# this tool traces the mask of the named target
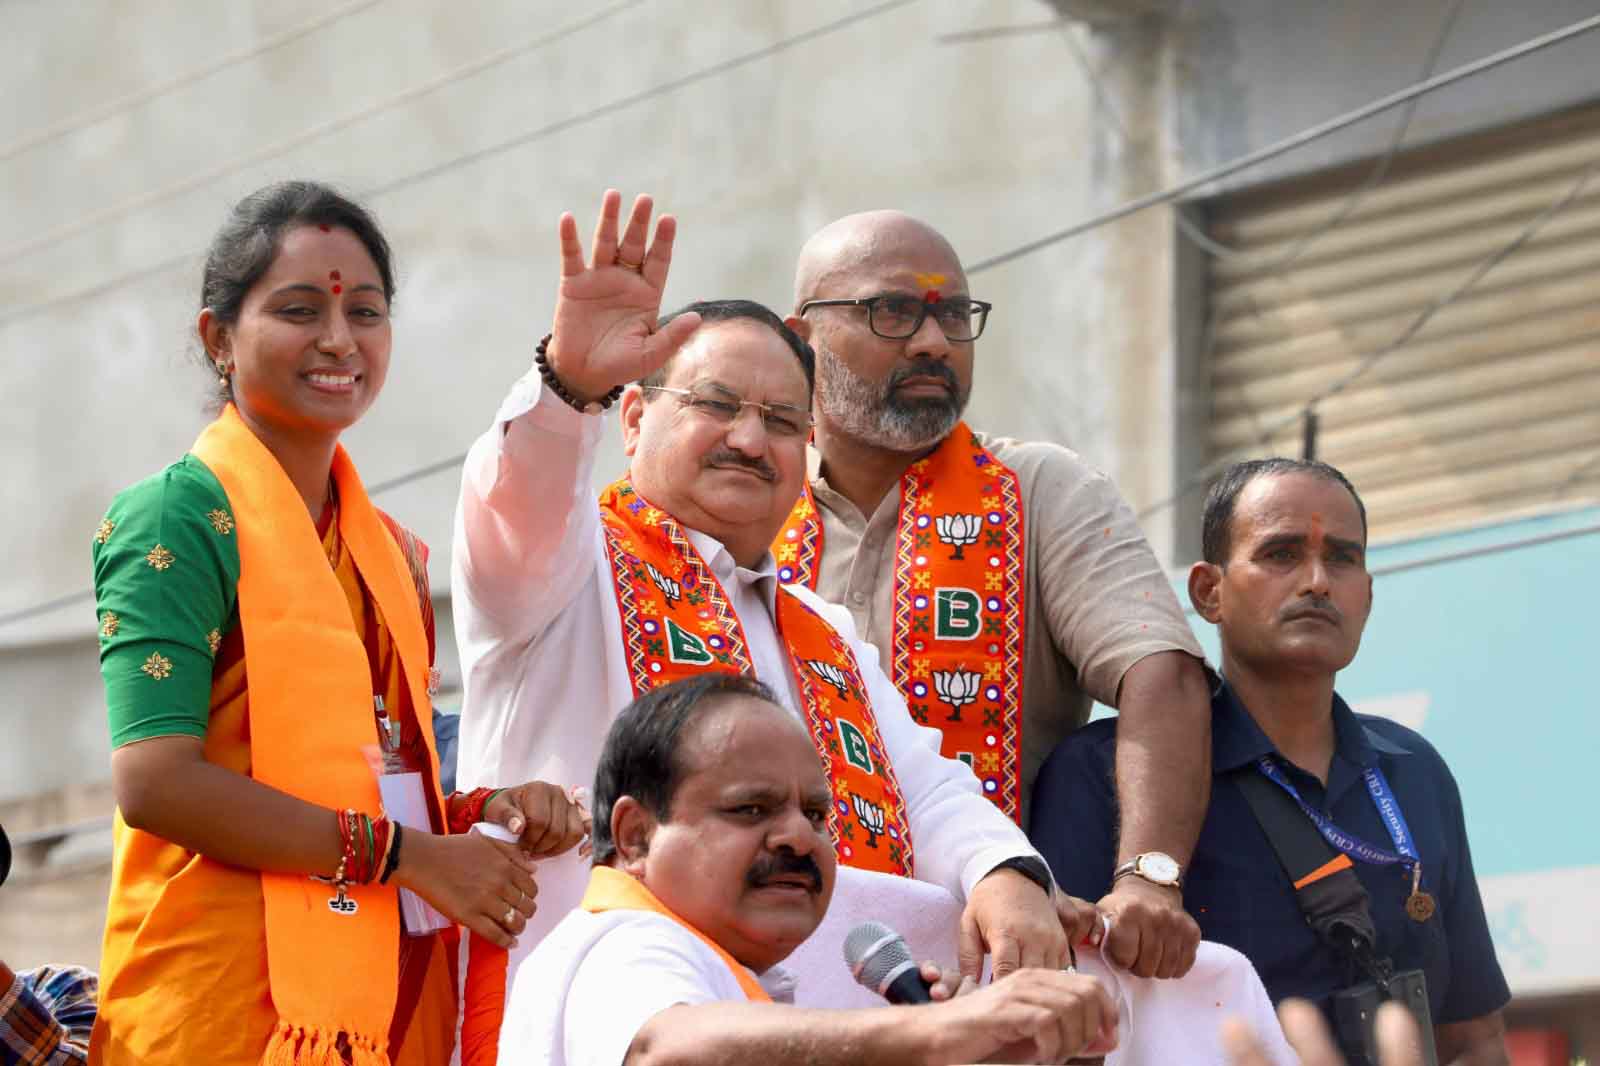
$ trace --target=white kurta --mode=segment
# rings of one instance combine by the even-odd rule
[[[590,788],[606,729],[634,695],[623,650],[621,623],[591,471],[604,418],[576,413],[544,388],[535,372],[515,384],[490,430],[473,445],[465,467],[455,529],[452,582],[454,618],[465,684],[458,766],[460,787],[501,786],[533,780]],[[858,639],[848,613],[802,588],[797,593],[821,611],[853,648],[888,756],[907,804],[916,876],[964,899],[978,880],[1008,858],[1036,854],[1020,830],[981,795],[979,783],[966,764],[939,755],[940,733],[913,722],[900,694],[880,668],[876,649]],[[804,716],[773,618],[777,581],[770,555],[754,570],[738,567],[722,544],[691,530],[688,535],[724,588],[745,632],[754,669],[793,713]],[[573,852],[540,865],[538,909],[513,955],[512,966],[579,902],[587,882],[589,864]],[[808,1004],[807,990],[835,985],[844,967],[818,981],[800,969],[801,1004]],[[883,922],[894,925],[893,900],[884,900]],[[837,945],[822,955],[838,960]]]
[[[637,1033],[652,1016],[674,1005],[744,1000],[746,996],[726,963],[687,929],[663,915],[639,910],[614,910],[597,913],[576,910],[568,914],[535,949],[510,990],[498,1059],[500,1066],[621,1066]]]

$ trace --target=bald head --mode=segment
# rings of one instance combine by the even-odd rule
[[[832,222],[813,235],[802,248],[797,263],[795,283],[795,309],[808,300],[838,295],[829,287],[840,278],[877,273],[891,263],[913,261],[933,264],[921,289],[940,289],[950,286],[966,290],[965,276],[954,248],[938,231],[915,217],[896,210],[878,210],[849,215]]]
[[[971,389],[974,337],[988,311],[973,322],[971,296],[960,260],[950,243],[931,226],[902,212],[884,210],[848,215],[819,230],[801,249],[796,272],[795,310],[787,322],[812,344],[817,361],[814,403],[817,445],[829,463],[829,441],[837,439],[900,455],[920,455],[943,439],[959,421]],[[947,327],[960,338],[952,342]]]

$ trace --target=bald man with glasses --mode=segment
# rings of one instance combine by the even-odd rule
[[[1204,815],[1209,788],[1209,710],[1199,647],[1132,512],[1109,480],[1063,446],[987,436],[961,421],[972,384],[975,349],[993,306],[971,296],[960,258],[934,228],[897,211],[878,211],[844,217],[814,234],[800,253],[790,325],[816,350],[815,433],[805,492],[773,546],[781,580],[800,582],[849,610],[858,631],[874,645],[917,722],[941,729],[944,754],[972,764],[988,799],[1027,829],[1033,779],[1056,743],[1087,720],[1090,699],[1118,708],[1122,727],[1116,774],[1123,815],[1118,862],[1124,873],[1098,907],[1113,919],[1109,955],[1142,977],[1179,977],[1193,964],[1200,930],[1182,908],[1179,884]]]

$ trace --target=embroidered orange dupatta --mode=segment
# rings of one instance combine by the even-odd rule
[[[674,518],[648,504],[625,479],[611,485],[601,497],[602,521],[622,623],[625,654],[635,695],[684,677],[708,670],[754,675],[743,628],[719,582]],[[834,800],[828,821],[840,863],[857,868],[911,877],[915,865],[906,803],[883,743],[853,651],[826,620],[790,590],[780,587],[776,596],[776,623],[813,741],[827,773]]]
[[[965,423],[959,423],[932,453],[911,465],[901,479],[893,590],[893,645],[885,653],[886,667],[915,720],[943,732],[942,754],[972,765],[988,798],[1015,821],[1020,821],[1025,549],[1024,515],[1018,477],[981,444]],[[781,579],[816,588],[824,547],[823,523],[809,485],[772,546]]]

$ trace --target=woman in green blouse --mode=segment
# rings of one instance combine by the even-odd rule
[[[197,328],[226,404],[187,456],[117,496],[94,538],[96,594],[119,814],[94,1058],[101,1062],[446,1062],[454,1039],[453,927],[434,933],[421,910],[401,915],[401,888],[495,944],[510,945],[534,909],[533,857],[570,849],[584,835],[583,812],[546,783],[440,796],[428,705],[433,642],[423,545],[371,505],[339,438],[377,399],[389,367],[393,278],[388,245],[368,212],[320,184],[293,182],[266,187],[241,202],[214,241],[207,261]],[[516,846],[464,831],[483,818],[522,834]]]

